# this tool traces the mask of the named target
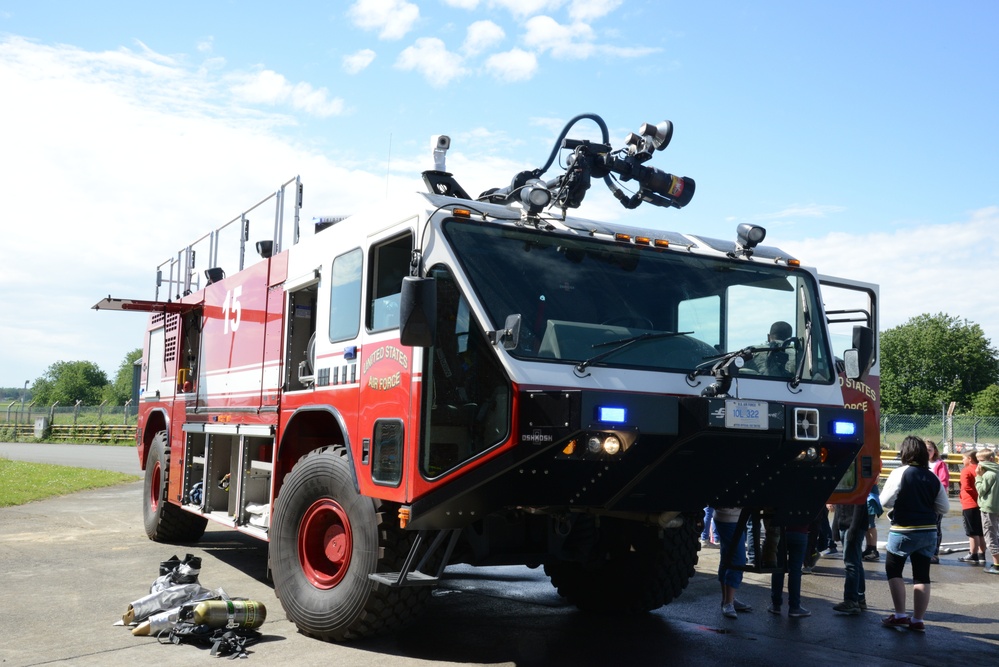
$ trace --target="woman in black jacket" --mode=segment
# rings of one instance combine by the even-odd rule
[[[924,617],[930,598],[930,567],[936,544],[937,517],[949,510],[949,498],[939,479],[928,467],[928,451],[923,440],[916,436],[906,436],[900,448],[901,466],[890,473],[881,493],[882,506],[890,509],[889,518],[891,523],[886,550],[885,570],[895,611],[881,622],[887,627],[907,628],[916,631],[924,631]],[[913,614],[911,618],[906,614],[906,591],[902,573],[907,557],[912,559],[913,597]]]

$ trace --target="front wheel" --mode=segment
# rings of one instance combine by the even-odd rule
[[[270,562],[275,590],[289,619],[305,634],[327,641],[341,641],[374,636],[397,628],[420,610],[431,593],[427,587],[390,588],[368,579],[370,573],[400,571],[410,544],[410,535],[398,528],[393,519],[376,501],[358,494],[354,487],[345,451],[341,446],[312,452],[297,463],[285,480],[275,504],[270,539]]]
[[[687,514],[681,527],[664,530],[661,536],[659,528],[626,522],[603,522],[600,544],[601,556],[588,562],[553,560],[545,564],[545,571],[561,596],[585,611],[630,613],[647,612],[667,604],[680,595],[695,572],[699,542],[697,522],[693,516]]]
[[[163,430],[156,433],[151,443],[147,456],[144,484],[143,517],[145,530],[149,539],[160,542],[195,542],[204,534],[207,524],[206,518],[184,511],[179,507],[168,502],[167,496],[170,454],[167,432]]]

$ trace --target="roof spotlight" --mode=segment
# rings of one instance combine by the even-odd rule
[[[747,257],[751,257],[753,253],[753,248],[763,241],[766,235],[765,228],[747,223],[743,223],[738,225],[737,229],[736,256],[743,255]]]
[[[223,269],[219,267],[213,267],[205,270],[206,284],[209,285],[219,282],[225,278],[225,273]]]
[[[256,242],[256,249],[259,255],[264,259],[269,258],[273,255],[274,245],[273,240],[264,240]]]
[[[644,123],[640,129],[640,133],[645,136],[649,137],[653,145],[656,150],[663,150],[667,147],[671,140],[673,132],[673,126],[670,120],[665,120],[656,125],[649,123]]]
[[[551,203],[552,195],[541,179],[530,179],[520,191],[520,198],[529,216],[535,216],[547,207]]]

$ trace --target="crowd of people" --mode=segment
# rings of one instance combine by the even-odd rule
[[[863,505],[827,505],[809,525],[763,526],[762,553],[753,553],[760,542],[753,539],[753,534],[762,528],[751,519],[746,523],[740,508],[706,507],[701,545],[721,547],[718,576],[721,587],[721,614],[731,620],[752,609],[751,605],[736,598],[745,570],[761,559],[762,570],[771,572],[769,613],[781,615],[786,582],[788,617],[801,618],[812,615],[801,603],[801,575],[810,573],[820,557],[838,555],[837,541],[841,544],[844,564],[843,600],[831,608],[836,614],[857,615],[867,610],[864,562],[879,562],[876,520],[887,510],[889,525],[884,557],[884,568],[893,609],[881,622],[885,627],[924,632],[931,587],[930,566],[938,563],[943,536],[941,521],[949,510],[950,473],[945,459],[934,441],[908,435],[899,448],[899,466],[890,472],[880,492],[875,483]],[[958,562],[983,566],[986,573],[999,575],[999,467],[991,450],[965,451],[960,476],[960,498],[964,528],[969,542],[968,555],[958,558]],[[912,585],[911,614],[903,572],[909,563]],[[992,559],[986,560],[986,547]]]

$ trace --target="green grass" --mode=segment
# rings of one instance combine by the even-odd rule
[[[54,496],[64,495],[83,490],[105,487],[140,480],[138,476],[109,471],[16,461],[0,458],[0,507],[9,507]]]

